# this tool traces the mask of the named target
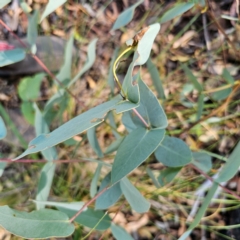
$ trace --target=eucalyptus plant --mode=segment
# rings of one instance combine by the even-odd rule
[[[168,21],[190,9],[199,3],[188,2],[175,5],[172,9],[165,13],[159,21],[140,30],[133,38],[126,42],[126,49],[114,59],[111,65],[111,87],[114,80],[119,90],[118,94],[108,101],[86,111],[63,124],[49,133],[49,125],[54,103],[60,103],[62,108],[59,113],[63,112],[69,100],[69,88],[94,64],[97,39],[92,40],[88,47],[88,58],[82,69],[72,78],[71,73],[71,56],[73,45],[73,36],[68,40],[66,48],[66,60],[56,78],[58,82],[58,92],[50,98],[41,112],[36,102],[25,107],[27,114],[31,109],[35,113],[34,118],[30,117],[30,122],[34,123],[37,137],[30,141],[26,150],[14,160],[22,158],[30,154],[40,152],[47,161],[41,171],[35,203],[37,210],[29,213],[17,211],[7,206],[0,206],[0,225],[12,233],[25,238],[39,238],[62,237],[71,235],[75,229],[73,221],[93,229],[102,230],[111,228],[113,235],[118,239],[133,239],[125,230],[111,222],[107,209],[116,203],[123,194],[131,209],[139,213],[149,212],[150,203],[130,181],[128,175],[142,164],[152,155],[167,168],[160,173],[158,180],[155,179],[150,169],[146,171],[159,188],[170,182],[186,164],[193,164],[206,172],[211,168],[211,158],[205,153],[193,153],[184,141],[176,137],[172,137],[167,134],[168,121],[163,107],[156,96],[146,84],[141,75],[141,66],[145,64],[154,69],[154,66],[150,59],[150,55],[153,43],[160,29],[160,23]],[[99,158],[94,161],[97,165],[92,181],[90,190],[91,200],[87,202],[52,202],[48,200],[56,165],[54,160],[58,159],[57,145],[87,131],[87,139]],[[199,223],[220,183],[229,179],[235,174],[239,164],[239,158],[235,157],[239,154],[240,149],[239,144],[213,183],[207,195],[194,220],[180,239],[185,239]],[[123,115],[121,120],[127,131],[126,136],[122,136],[113,130],[116,139],[104,153],[101,149],[96,136],[96,128],[107,120],[115,126],[114,113]],[[0,56],[3,60],[2,66],[23,60],[26,54],[26,49],[20,48],[5,51]],[[34,13],[33,17],[29,15],[28,41],[29,40],[31,54],[35,56],[35,44],[37,33],[38,14]],[[144,1],[139,1],[120,14],[114,25],[112,30],[118,29],[131,21],[135,8]],[[19,88],[19,94],[22,100],[34,100],[40,87],[39,81],[35,81],[34,91],[26,97],[31,80],[26,79]],[[134,53],[122,84],[118,78],[117,69],[123,56],[129,52]],[[41,21],[49,14],[66,1],[50,1],[41,17]],[[108,172],[101,182],[99,189],[97,188],[102,167],[108,168]],[[0,137],[4,138],[6,134],[4,123],[0,117]],[[113,164],[105,163],[103,158],[115,152]],[[202,94],[202,89],[196,79],[193,79],[197,90]],[[165,96],[161,85],[156,88],[159,94]],[[58,210],[45,209],[46,205],[57,208]],[[94,209],[88,206],[94,201],[96,201]],[[36,79],[41,79],[42,75],[35,75]],[[137,73],[133,74],[133,69],[137,69]],[[198,163],[201,158],[203,162]],[[189,70],[185,66],[185,71]]]

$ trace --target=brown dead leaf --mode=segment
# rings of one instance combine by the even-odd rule
[[[125,227],[125,226],[127,222],[125,215],[121,212],[119,211],[117,214],[117,216],[115,212],[111,213],[109,213],[109,215],[113,220],[114,223],[119,225],[123,227]]]
[[[0,239],[9,240],[11,239],[11,234],[9,232],[2,228],[0,228]]]
[[[3,101],[9,101],[10,99],[11,98],[3,93],[0,93],[0,100]]]
[[[66,34],[63,30],[57,29],[56,28],[53,32],[54,35],[64,38],[66,35]]]
[[[145,228],[140,228],[138,231],[139,236],[144,239],[151,239],[152,237],[152,235],[148,228],[149,227],[143,227]]]
[[[195,36],[196,32],[192,30],[188,31],[180,38],[176,41],[174,43],[172,47],[175,49],[179,48],[180,47],[185,47],[191,39]]]
[[[90,88],[93,89],[96,87],[96,82],[92,79],[93,78],[89,76],[85,77],[87,78],[87,82],[88,82]]]
[[[121,39],[122,40],[120,40],[122,44],[125,44],[126,41],[133,38],[135,33],[136,32],[132,29],[129,29],[129,30],[122,34]]]
[[[74,136],[73,139],[78,142],[82,141],[82,137],[78,136]]]
[[[140,228],[144,226],[148,223],[149,219],[148,214],[144,214],[138,221],[131,222],[127,224],[125,228],[127,232],[132,232],[136,231]]]
[[[43,21],[41,23],[41,27],[44,31],[45,32],[50,32],[51,28],[50,29],[50,25],[47,18],[43,19]]]

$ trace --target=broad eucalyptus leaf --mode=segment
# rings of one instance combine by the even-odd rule
[[[156,97],[153,93],[144,82],[140,79],[139,79],[138,83],[140,94],[140,105],[136,109],[138,112],[151,127],[154,128],[164,129],[167,127],[168,123],[166,115],[162,107]],[[134,123],[138,126],[140,126],[144,127],[144,125],[143,124],[133,111],[130,114]]]
[[[66,214],[59,211],[48,209],[42,209],[37,211],[33,211],[29,213],[27,212],[22,212],[12,209],[7,206],[0,206],[0,225],[8,231],[15,235],[28,239],[60,237],[65,237],[69,236],[74,232],[75,228],[73,224],[68,221],[69,219]]]
[[[182,3],[176,3],[175,6],[163,14],[163,15],[160,20],[160,23],[164,23],[171,20],[187,11],[192,8],[195,4],[195,3],[188,2],[184,3],[186,2]]]
[[[107,190],[100,196],[97,198],[95,206],[96,209],[106,209],[113,205],[118,201],[122,194],[121,188],[120,187],[120,183],[116,183],[116,184],[112,186]],[[105,188],[105,187],[110,186],[111,180],[111,173],[112,172],[108,173],[102,181],[99,191],[100,191]]]
[[[191,152],[189,148],[181,139],[173,137],[165,136],[164,140],[161,143],[158,147],[155,152],[155,155],[158,161],[169,167],[179,167],[184,166],[191,162],[192,160],[192,156]]]
[[[206,173],[210,171],[212,167],[212,165],[211,156],[206,153],[202,152],[194,152],[192,153],[193,159],[192,163],[198,168],[204,172]]]
[[[132,109],[138,106],[125,100],[122,100],[122,96],[118,96],[113,99],[100,105],[93,108],[83,113],[69,121],[64,124],[52,132],[47,134],[42,134],[37,137],[30,142],[27,150],[15,159],[16,160],[31,153],[33,153],[41,151],[56,145],[61,142],[62,142],[91,128],[103,122],[105,117],[108,112],[114,110],[118,113]]]
[[[0,67],[6,66],[14,63],[22,61],[25,57],[26,56],[25,51],[24,49],[19,48],[15,48],[15,49],[3,51],[0,51]]]
[[[105,230],[109,228],[111,224],[111,219],[105,212],[97,210],[93,210],[92,208],[88,208],[87,210],[82,212],[74,221],[80,224],[89,228],[93,228],[97,230]],[[58,206],[57,209],[66,214],[70,217],[74,216],[77,212],[77,210],[73,210],[68,208]]]
[[[148,211],[150,207],[150,203],[145,199],[134,185],[125,177],[120,182],[120,186],[123,194],[130,205],[132,209],[139,213],[143,213]]]
[[[125,232],[127,231],[121,227],[116,225],[113,222],[111,225],[111,230],[113,235],[116,239],[117,240],[134,240],[129,233]]]
[[[134,66],[142,65],[146,63],[150,55],[150,54],[154,40],[156,37],[160,29],[160,24],[158,23],[156,23],[146,27],[147,29],[143,36],[141,38],[138,42],[136,51],[137,57],[136,62],[135,60]]]
[[[132,131],[129,135],[125,137],[118,150],[114,161],[111,176],[111,183],[114,184],[120,180],[136,168],[148,158],[155,150],[163,139],[165,134],[165,130],[161,129],[155,129],[147,130],[149,129],[139,127]]]
[[[136,7],[140,5],[140,4],[144,2],[144,0],[140,0],[138,1],[133,5],[128,8],[119,15],[112,28],[112,30],[115,30],[120,28],[126,25],[132,20],[134,13]]]

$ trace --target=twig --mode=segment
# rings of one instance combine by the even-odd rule
[[[42,68],[45,72],[49,74],[49,76],[57,82],[61,87],[65,89],[67,93],[73,97],[81,106],[82,104],[74,94],[60,81],[59,80],[47,67],[37,56],[31,53],[30,54],[35,60]],[[0,18],[0,24],[6,28],[21,44],[24,48],[28,48],[28,46],[12,31]]]
[[[93,202],[107,190],[108,190],[108,187],[106,187],[103,189],[89,201],[83,205],[83,206],[69,221],[69,222],[73,222],[84,210],[86,207],[87,207]]]
[[[215,181],[212,177],[209,176],[204,172],[192,164],[189,165],[189,166],[194,169],[200,173],[205,177],[212,182],[216,182]],[[230,190],[218,183],[219,187],[220,187],[226,192],[237,198],[239,200],[240,200],[240,196],[237,195],[237,194]]]
[[[149,125],[139,113],[134,107],[132,110],[143,123],[148,129],[149,127]]]
[[[88,162],[93,162],[100,163],[108,167],[111,167],[111,164],[106,163],[102,161],[93,159],[81,158],[83,159],[75,159],[65,160],[67,159],[59,160],[52,160],[51,162],[54,163],[58,164],[63,163],[71,163]],[[12,159],[2,158],[1,157],[0,162],[15,163],[44,163],[48,162],[50,161],[48,161],[44,159],[40,159],[36,160],[32,159],[22,159],[14,161]]]

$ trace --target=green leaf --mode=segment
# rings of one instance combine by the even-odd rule
[[[22,102],[20,106],[21,110],[22,113],[25,119],[32,125],[34,125],[34,111],[33,104],[34,103],[25,101],[23,102]]]
[[[47,102],[44,107],[44,109],[43,114],[44,118],[48,124],[51,124],[54,119],[55,119],[58,115],[61,120],[62,112],[58,110],[65,109],[67,105],[69,97],[69,96],[64,89],[59,89]]]
[[[232,85],[225,89],[212,93],[211,96],[214,100],[219,101],[226,99],[230,94],[232,91],[232,86],[234,85],[234,81],[235,81],[227,69],[224,69],[222,75],[222,76],[226,81],[227,83]]]
[[[107,118],[109,119],[111,128],[112,128],[112,131],[116,139],[121,138],[123,137],[118,133],[117,128],[116,121],[115,121],[113,112],[111,112],[113,111],[109,112]]]
[[[36,100],[39,96],[40,88],[42,80],[45,75],[44,73],[36,74],[36,75],[32,77],[25,77],[20,83],[18,87],[18,93],[21,99],[22,100],[26,101],[31,100]]]
[[[87,111],[67,122],[52,132],[48,134],[42,134],[37,137],[30,142],[27,150],[15,159],[15,160],[20,158],[26,155],[44,150],[53,146],[83,132],[84,131],[89,129],[99,124],[104,121],[104,118],[109,111],[114,110],[118,113],[125,111],[137,106],[137,105],[129,103],[128,101],[123,101],[121,96],[118,96],[110,101],[106,102]]]
[[[68,0],[57,0],[59,1],[53,0],[49,0],[49,1],[41,17],[40,21],[41,23],[43,19],[53,12],[59,7],[67,1]]]
[[[0,67],[6,66],[23,60],[24,59],[26,54],[24,49],[16,48],[15,49],[4,51],[0,51]]]
[[[160,23],[164,23],[171,20],[177,16],[181,15],[182,14],[192,8],[195,4],[193,3],[177,3],[175,6],[163,14],[163,15],[160,20]]]
[[[128,112],[124,112],[122,118],[122,122],[123,124],[126,128],[128,132],[130,132],[135,129],[137,128],[137,127],[133,121],[132,114],[129,110]]]
[[[0,102],[0,113],[5,122],[6,122],[8,123],[8,127],[9,131],[13,131],[12,132],[19,141],[22,147],[26,148],[27,146],[27,144],[21,133],[18,130],[18,129],[14,123],[11,119],[9,115],[5,109]]]
[[[145,64],[147,61],[150,55],[150,54],[154,40],[156,37],[160,29],[160,25],[158,22],[147,27],[148,28],[146,32],[144,33],[143,37],[139,40],[135,54],[135,58],[137,58],[134,64],[134,66],[141,65]]]
[[[132,74],[134,66],[134,60],[130,65],[128,69],[127,74],[125,76],[122,87],[124,91],[127,96],[128,100],[133,103],[138,103],[140,99],[139,94],[139,92],[138,85],[133,85],[133,79]],[[140,72],[138,72],[138,74],[134,76],[136,76],[136,78],[140,77]]]
[[[204,200],[198,212],[194,218],[193,222],[192,222],[187,230],[178,240],[183,240],[187,239],[191,232],[200,222],[202,218],[206,212],[207,208],[211,201],[218,187],[218,184],[215,182],[214,181],[212,186],[205,197],[204,196]]]
[[[134,240],[131,236],[131,235],[126,232],[122,227],[118,226],[113,223],[111,225],[111,230],[113,235],[116,239],[117,240]]]
[[[68,87],[69,87],[79,79],[86,71],[90,69],[95,61],[96,57],[96,44],[98,39],[93,39],[90,43],[88,47],[87,56],[87,60],[84,65],[83,67],[76,76],[72,79],[68,85]]]
[[[54,175],[56,166],[56,164],[51,162],[49,162],[45,164],[41,171],[40,180],[39,178],[38,185],[36,199],[38,201],[46,201],[48,198],[50,191]],[[37,209],[40,209],[45,207],[45,204],[37,202]]]
[[[240,140],[236,146],[228,159],[227,163],[224,166],[221,170],[219,174],[217,180],[216,178],[216,182],[220,183],[222,182],[226,182],[232,178],[238,171],[240,164]]]
[[[197,121],[200,120],[201,117],[203,112],[204,106],[204,95],[202,94],[200,94],[199,98],[198,96],[197,111],[197,115],[196,119]]]
[[[149,177],[150,177],[156,188],[160,188],[160,185],[155,176],[152,170],[148,167],[147,167],[146,171]]]
[[[31,8],[26,2],[20,1],[20,6],[24,13],[28,15],[32,10]]]
[[[5,138],[7,134],[7,130],[4,122],[1,116],[0,117],[0,139],[1,139]]]
[[[232,90],[232,88],[230,87],[226,89],[225,89],[212,93],[211,94],[211,98],[216,101],[220,101],[226,99],[230,94]]]
[[[100,196],[97,198],[95,206],[96,209],[106,209],[115,204],[118,200],[121,197],[122,193],[120,186],[120,183],[117,183],[111,187],[107,190]],[[108,173],[103,180],[100,187],[99,191],[110,185],[111,179],[111,173]]]
[[[1,0],[0,5],[0,10],[2,8],[9,3],[10,3],[11,0]]]
[[[90,196],[93,198],[97,192],[97,187],[98,187],[97,185],[99,177],[101,172],[102,165],[101,163],[97,165],[97,168],[92,179],[90,189]]]
[[[162,129],[167,127],[168,123],[167,118],[165,113],[154,94],[153,93],[141,79],[140,79],[138,83],[140,92],[140,106],[136,108],[138,112],[151,127],[154,128]],[[140,126],[144,127],[145,126],[140,119],[136,116],[134,112],[129,113],[131,114],[132,119],[136,126]]]
[[[86,209],[88,210],[82,212],[74,221],[80,224],[90,228],[94,228],[97,230],[104,230],[109,228],[111,224],[111,218],[102,211],[97,211],[90,208]],[[77,212],[77,211],[69,209],[70,208],[60,207],[61,206],[57,207],[60,211],[65,213],[66,214],[70,217],[74,216]]]
[[[139,213],[143,213],[148,211],[150,207],[150,203],[145,199],[137,189],[135,186],[133,186],[131,182],[125,177],[120,182],[120,186],[123,194],[130,205],[132,209]]]
[[[207,153],[201,152],[193,152],[192,154],[193,158],[193,162],[192,162],[195,166],[201,170],[206,173],[210,171],[212,167],[212,163],[211,158]]]
[[[73,224],[68,221],[67,215],[61,212],[53,210],[47,209],[42,209],[38,211],[34,211],[29,213],[17,211],[12,209],[7,206],[0,206],[0,225],[8,231],[15,235],[19,236],[23,238],[42,238],[61,237],[65,237],[69,236],[73,233],[75,228]]]
[[[71,36],[67,42],[66,44],[65,51],[64,63],[56,77],[57,77],[58,80],[62,82],[67,83],[69,82],[71,78],[72,62],[73,50],[74,36],[72,33]]]
[[[49,133],[49,129],[47,124],[44,118],[37,105],[35,104],[34,103],[35,115],[35,127],[36,135],[47,134]],[[47,161],[52,161],[57,159],[57,153],[56,148],[53,147],[42,151],[41,152],[42,154]]]
[[[63,208],[72,210],[77,211],[83,207],[85,203],[83,202],[69,202],[71,203],[65,202],[59,202],[47,201],[43,201],[33,200],[34,203],[39,203],[49,206],[57,207],[61,207]],[[88,208],[87,207],[82,211],[87,211]]]
[[[165,136],[164,140],[161,143],[155,152],[155,155],[158,161],[169,167],[179,167],[184,166],[191,162],[192,158],[192,156],[191,152],[189,148],[181,139],[173,137]]]
[[[117,150],[124,139],[124,137],[121,137],[119,138],[115,141],[110,144],[107,148],[105,152],[105,154],[108,154],[113,152]]]
[[[114,161],[112,170],[111,179],[112,184],[116,183],[136,168],[142,163],[153,153],[164,137],[166,131],[162,129],[154,129],[150,130],[143,128],[139,127],[131,132],[128,136],[126,136],[119,148]]]
[[[150,73],[153,84],[158,94],[158,98],[162,99],[166,99],[164,92],[164,91],[161,80],[159,74],[159,72],[157,68],[152,62],[150,58],[149,58],[147,62],[147,66],[149,73]]]
[[[162,187],[171,182],[176,176],[180,171],[181,170],[181,166],[180,168],[167,168],[163,170],[162,169],[158,178],[158,181],[161,187]]]
[[[96,127],[92,127],[94,128],[90,128],[87,132],[88,142],[89,140],[90,145],[98,156],[100,158],[104,157],[104,156],[100,147],[99,143],[97,139],[96,132]]]
[[[193,84],[187,84],[189,83],[185,84],[184,83],[182,90],[180,94],[180,100],[183,106],[184,105],[185,107],[192,108],[196,105],[196,104],[189,101],[185,96],[187,95],[191,92],[192,92],[194,88]]]
[[[5,168],[7,165],[7,163],[5,162],[0,162],[0,177],[1,177],[3,173]],[[1,154],[0,156],[1,158]]]
[[[38,187],[37,191],[36,200],[41,201],[46,201],[48,198],[51,188],[54,175],[56,166],[56,164],[51,162],[52,161],[57,159],[57,152],[54,146],[41,152],[45,159],[50,162],[45,164],[41,171],[39,183],[38,181]],[[35,114],[35,130],[37,135],[44,133],[48,133],[49,129],[47,124],[36,104],[34,104]],[[37,209],[40,209],[46,207],[44,206],[46,205],[37,203]]]
[[[200,93],[203,89],[202,85],[198,82],[197,78],[193,75],[192,71],[188,68],[186,64],[183,64],[182,67],[185,73],[188,78],[192,83],[196,89],[197,89]]]
[[[230,84],[234,84],[235,80],[234,79],[231,75],[229,71],[225,68],[224,68],[222,73],[222,77]]]
[[[39,11],[37,10],[35,10],[33,14],[28,18],[28,23],[27,38],[28,42],[31,46],[35,44],[36,42],[36,41],[38,34],[38,27],[37,29],[39,15]]]
[[[128,24],[132,19],[134,14],[135,8],[144,2],[144,0],[139,0],[139,1],[135,3],[135,4],[128,8],[119,15],[113,26],[111,30],[115,30],[120,28]]]

